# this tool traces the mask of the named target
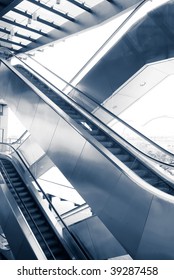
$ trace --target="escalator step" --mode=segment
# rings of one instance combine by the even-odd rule
[[[20,177],[12,177],[14,178],[10,178],[11,182],[15,183],[19,183],[21,181]]]
[[[13,186],[16,187],[24,185],[23,184],[23,182],[19,181],[21,182],[13,182]]]
[[[147,176],[144,177],[144,180],[151,185],[154,186],[154,185],[159,183],[159,178],[157,177],[155,177],[147,175]]]
[[[113,154],[116,155],[122,152],[122,150],[123,149],[114,147],[112,148],[107,149]]]
[[[90,131],[90,134],[94,136],[99,134],[99,130],[97,129],[92,129],[92,131]]]
[[[73,114],[68,114],[72,119],[76,119],[79,120],[83,118],[81,115]]]
[[[165,190],[169,189],[169,187],[166,183],[161,181],[162,182],[159,182],[155,184],[156,188],[161,189],[165,189],[163,190],[167,189]]]
[[[99,141],[105,141],[107,137],[104,135],[95,135],[94,138]]]
[[[125,165],[131,169],[132,169],[132,167],[134,163],[134,161],[128,161],[124,162]]]
[[[19,175],[15,172],[11,172],[13,173],[9,173],[7,174],[11,177],[9,178],[13,178]]]
[[[27,203],[26,206],[28,206],[28,202],[29,203],[33,202],[33,199],[29,196],[22,198],[23,202]]]
[[[40,225],[41,226],[46,226],[47,224],[45,220],[46,219],[40,218],[42,219],[36,219],[35,222],[39,228]]]
[[[100,141],[101,144],[107,148],[111,148],[112,147],[114,143],[110,141]]]
[[[126,160],[126,162],[131,160],[131,159],[130,155],[126,154],[117,154],[116,156],[120,161],[125,162]]]
[[[139,169],[134,169],[133,171],[140,177],[144,177],[148,175],[148,174],[147,170]]]
[[[50,229],[48,225],[40,225],[39,228],[40,232],[45,235],[47,236],[51,236],[50,235],[52,236],[52,232],[51,233]],[[34,234],[38,234],[38,232],[36,228],[34,227],[36,226],[31,226],[32,230]]]
[[[19,194],[21,198],[28,197],[29,195],[27,191],[22,191],[24,192],[18,192],[18,194]]]
[[[35,220],[41,219],[43,216],[39,213],[36,212],[32,214],[32,218]],[[30,212],[30,214],[31,214],[31,213]]]
[[[17,187],[15,187],[16,190],[19,194],[21,192],[25,192],[27,188],[24,186],[19,187],[21,186]]]

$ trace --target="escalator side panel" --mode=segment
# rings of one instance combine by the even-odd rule
[[[144,260],[149,259],[161,260],[159,259],[168,260],[174,260],[174,241],[173,243],[174,237],[174,224],[173,220],[174,214],[174,207],[173,202],[169,203],[167,200],[163,200],[157,197],[154,197],[151,206],[147,221],[142,236],[135,258]]]
[[[62,119],[61,118],[53,136],[48,150],[47,151],[48,156],[52,159],[52,160],[60,169],[65,175],[67,179],[72,179],[73,173],[77,163],[86,143],[86,140],[80,135],[66,122]],[[86,177],[84,175],[84,181]]]
[[[3,64],[1,62],[0,71],[1,78],[0,85],[1,85],[0,90],[0,98],[4,99],[7,104],[9,104],[11,110],[18,116],[23,115],[23,119],[22,122],[26,128],[28,130],[29,130],[34,118],[35,112],[40,101],[40,97],[22,80],[18,77]],[[28,103],[29,98],[30,102]]]
[[[28,227],[23,216],[20,211],[13,197],[5,184],[1,184],[0,189],[0,223],[5,234],[11,249],[15,258],[21,260],[21,259],[26,260],[24,259],[31,260],[42,259],[46,259],[38,243]]]
[[[110,162],[100,153],[96,149],[87,143],[85,147],[72,176],[73,182],[77,189],[95,212],[95,213],[102,221],[112,233],[125,248],[131,256],[135,255],[137,247],[140,242],[146,220],[148,216],[153,195],[142,188],[141,188],[126,175]],[[85,182],[84,177],[89,178]]]
[[[100,260],[118,257],[127,255],[127,253],[121,245],[113,236],[110,232],[103,224],[100,219],[96,216],[92,216],[82,221],[80,221],[70,226],[71,229],[82,243],[86,249],[90,252],[94,259]]]
[[[55,130],[58,124],[60,119],[57,113],[50,108],[49,106],[45,106],[45,102],[44,101],[40,99],[37,107],[35,115],[33,119],[33,122],[30,128],[30,132],[32,136],[33,134],[36,140],[37,138],[37,141],[42,142],[42,147],[44,151],[48,151],[47,150],[49,146]]]

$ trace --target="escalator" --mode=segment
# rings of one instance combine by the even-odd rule
[[[10,191],[23,214],[30,228],[33,233],[46,257],[46,259],[51,260],[66,260],[71,259],[69,254],[60,241],[58,236],[53,229],[46,218],[38,204],[30,192],[25,183],[19,174],[15,167],[9,159],[0,158],[0,170],[3,177]]]
[[[152,164],[148,163],[149,158],[133,144],[111,129],[98,117],[89,112],[82,103],[78,104],[73,98],[66,95],[33,69],[17,59],[17,64],[11,64],[7,61],[2,60],[1,69],[1,96],[21,121],[36,141],[79,193],[97,216],[133,259],[156,259],[157,254],[164,259],[173,259],[173,248],[169,249],[169,245],[174,236],[165,238],[161,233],[164,228],[171,233],[171,220],[174,213],[174,198],[173,181]],[[165,164],[171,164],[174,155],[168,153],[156,144],[134,131],[134,136],[139,136],[138,141],[141,137],[145,143],[149,144],[164,156],[166,152]],[[20,147],[21,153],[27,147]],[[115,118],[120,124],[120,120],[115,116]],[[149,223],[151,232],[149,235]],[[126,128],[129,124],[124,124]],[[161,162],[155,160],[158,164]]]
[[[155,170],[151,170],[148,165],[145,164],[142,160],[137,158],[129,149],[125,147],[114,139],[108,134],[103,130],[93,123],[94,122],[79,111],[79,110],[75,108],[52,89],[27,69],[20,65],[17,65],[15,68],[44,94],[70,117],[84,129],[110,152],[128,167],[137,175],[143,179],[143,180],[151,185],[156,188],[162,191],[171,195],[174,195],[173,184],[158,174]]]

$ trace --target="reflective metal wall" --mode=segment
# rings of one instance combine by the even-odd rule
[[[71,231],[76,235],[81,242],[85,248],[95,260],[101,260],[125,256],[127,255],[127,253],[121,245],[113,236],[103,224],[97,216],[93,216],[91,217],[86,219],[71,226],[70,227]]]

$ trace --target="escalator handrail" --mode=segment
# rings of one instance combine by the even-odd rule
[[[22,133],[22,134],[18,139],[11,143],[11,145],[20,144],[20,140],[22,140],[24,136],[28,133],[28,130],[24,130],[26,131]]]
[[[123,120],[111,112],[96,101],[93,98],[89,97],[83,92],[71,85],[72,87],[83,94],[94,102],[96,103],[96,105],[106,112],[111,116],[117,120],[129,129],[154,146],[166,154],[171,155],[169,156],[174,156],[174,154],[171,152],[162,147],[158,144],[143,134],[139,131]],[[92,114],[82,106],[78,104],[69,96],[68,96],[61,90],[55,86],[39,73],[24,62],[18,57],[15,54],[14,56],[18,59],[25,65],[40,77],[52,86],[72,102],[79,106],[80,106],[92,116],[97,119],[95,115]],[[105,125],[107,124],[103,123],[100,119],[100,122]],[[48,69],[48,71],[52,72],[52,71]],[[114,132],[114,131],[110,128],[111,131]],[[12,52],[7,49],[10,53]],[[56,73],[55,75],[57,76]]]
[[[55,258],[46,241],[43,235],[37,225],[32,216],[28,210],[25,204],[22,200],[20,196],[16,190],[11,182],[11,181],[7,172],[6,171],[5,167],[4,167],[2,162],[1,161],[0,159],[0,165],[3,170],[3,173],[4,171],[6,177],[12,188],[15,192],[15,193],[25,209],[28,215],[32,221],[32,222],[40,235],[43,241],[46,246],[46,247],[51,255],[54,260]]]
[[[10,147],[17,155],[21,161],[22,163],[25,167],[27,171],[30,175],[37,186],[41,192],[43,196],[47,201],[51,207],[51,209],[53,209],[59,220],[60,220],[64,227],[68,232],[72,238],[73,239],[80,250],[87,259],[90,259],[90,257],[88,253],[84,250],[81,244],[74,235],[64,221],[54,206],[51,201],[46,194],[39,184],[30,170],[23,159],[20,154],[11,144],[7,143],[0,142],[0,145],[6,145]]]

